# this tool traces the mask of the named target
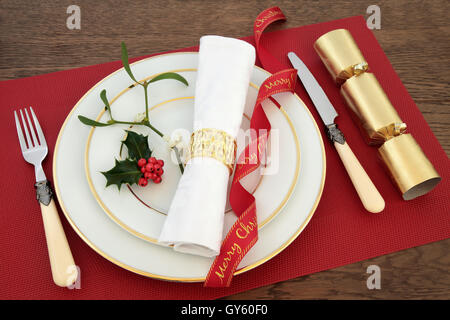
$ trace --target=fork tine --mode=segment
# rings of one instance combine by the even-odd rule
[[[28,148],[33,148],[32,142],[30,138],[28,130],[26,124],[23,114],[22,109],[19,110],[21,116],[22,122],[23,130],[25,133],[26,139],[28,146]]]
[[[40,143],[41,146],[46,146],[46,142],[45,137],[42,130],[38,120],[36,116],[32,107],[30,105],[30,110],[34,123],[38,136]]]
[[[24,112],[26,116],[28,123],[28,127],[32,137],[34,147],[36,147],[40,144],[37,142],[39,142],[36,137],[35,131],[33,127],[33,125],[31,121],[28,113],[26,108],[24,108]]]
[[[18,116],[16,111],[14,111],[14,114],[16,126],[18,136],[20,145],[22,152],[26,151],[27,149],[22,130]]]

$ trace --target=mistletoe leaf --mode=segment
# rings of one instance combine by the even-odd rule
[[[104,123],[98,122],[94,120],[88,118],[81,115],[79,115],[78,118],[83,124],[95,127],[103,127],[111,125],[113,123]]]
[[[124,42],[122,42],[121,45],[121,58],[123,66],[126,71],[131,79],[135,82],[138,82],[135,78],[131,70],[128,59],[128,55],[127,48]]]
[[[171,72],[166,72],[168,73],[163,73],[153,78],[148,82],[150,83],[155,82],[160,80],[169,79],[177,80],[181,82],[187,86],[189,85],[187,80],[179,74]]]
[[[101,172],[107,180],[106,187],[112,185],[116,185],[120,191],[122,184],[129,184],[131,185],[139,182],[139,178],[143,175],[139,168],[136,160],[132,160],[128,159],[122,160],[115,160],[115,166],[111,169],[105,172]]]
[[[107,90],[103,89],[100,94],[100,97],[103,102],[105,106],[105,108],[110,114],[111,116],[111,110],[108,99],[107,99],[106,95],[106,91]]]
[[[128,151],[128,156],[130,159],[134,159],[138,160],[142,158],[147,159],[151,157],[151,151],[148,144],[148,136],[141,135],[135,132],[126,130],[127,134],[126,139],[121,142],[127,147]]]

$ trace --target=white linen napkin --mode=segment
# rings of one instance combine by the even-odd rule
[[[221,246],[229,172],[228,167],[216,159],[204,157],[189,160],[180,180],[161,233],[158,242],[173,246],[175,251],[210,257],[219,255]],[[251,75],[255,61],[255,50],[253,46],[244,41],[218,36],[205,36],[200,39],[199,60],[195,94],[194,131],[205,128],[210,128],[222,130],[236,138],[240,127]]]

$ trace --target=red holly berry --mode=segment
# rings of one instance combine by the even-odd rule
[[[164,165],[164,161],[160,159],[161,160],[157,160],[157,162],[162,168]]]
[[[145,166],[145,171],[150,172],[154,172],[154,164],[150,163],[147,163]]]
[[[162,181],[161,177],[157,176],[159,177],[157,177],[154,179],[153,180],[154,183],[158,184]]]
[[[153,175],[155,174],[146,171],[144,174],[144,178],[147,179],[153,179]]]
[[[156,163],[157,163],[157,161],[155,157],[150,157],[148,160],[148,162],[153,164]]]
[[[147,179],[143,178],[140,178],[138,183],[141,187],[145,187],[148,183]]]
[[[138,160],[138,166],[140,167],[144,167],[146,165],[147,161],[146,159],[142,158]]]
[[[145,175],[146,170],[145,165],[144,167],[140,167],[142,168],[140,169],[142,173],[144,173]]]
[[[162,176],[164,172],[164,171],[161,167],[158,172],[158,169],[156,172],[158,176]]]

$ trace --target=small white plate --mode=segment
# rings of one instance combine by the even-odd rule
[[[126,125],[117,125],[109,127],[92,128],[87,141],[85,158],[86,176],[93,195],[108,216],[130,233],[145,240],[156,243],[160,233],[169,207],[181,175],[178,165],[172,160],[166,142],[148,128],[135,125],[131,130],[149,136],[149,143],[154,156],[165,161],[163,180],[158,186],[151,183],[144,188],[135,185],[124,188],[119,192],[116,186],[105,187],[107,181],[100,171],[106,171],[114,166],[114,159],[124,156],[127,148],[123,148],[124,154],[120,156],[121,144],[125,134],[124,130],[130,127]],[[272,128],[268,146],[267,159],[271,160],[266,167],[256,171],[243,179],[243,183],[247,190],[252,190],[256,202],[258,225],[260,229],[280,212],[292,194],[299,176],[300,166],[300,150],[299,141],[292,122],[286,112],[274,109],[273,104],[265,107]],[[170,99],[154,104],[152,84],[149,88],[149,117],[153,125],[165,134],[170,135],[175,130],[180,128],[192,132],[194,108],[194,98],[196,75],[196,69],[168,70],[182,75],[191,83],[188,88],[177,82],[166,80],[159,86],[172,88]],[[139,86],[131,88],[127,87],[112,99],[110,103],[115,119],[125,119],[144,111],[144,90]],[[246,131],[250,125],[250,119],[259,87],[251,82],[249,89],[240,133],[237,140],[238,141],[238,156],[248,142],[245,138]],[[224,237],[237,219],[228,203],[223,233]],[[103,109],[95,120],[103,122],[109,120],[108,115]]]
[[[84,95],[68,115],[60,131],[55,148],[53,167],[53,174],[56,192],[61,208],[73,228],[88,245],[105,258],[126,269],[139,274],[159,279],[190,282],[204,280],[213,259],[175,252],[172,248],[155,245],[139,238],[126,231],[106,215],[91,192],[85,174],[85,151],[90,129],[79,121],[77,115],[83,115],[90,118],[96,118],[103,107],[99,99],[100,91],[107,87],[109,97],[115,97],[131,82],[124,70],[120,69],[99,82]],[[289,245],[303,230],[311,218],[318,204],[323,189],[325,177],[325,156],[323,144],[317,125],[309,111],[298,96],[287,93],[274,95],[293,124],[302,152],[298,182],[289,200],[280,214],[260,230],[258,241],[241,262],[235,274],[239,274],[258,266],[276,255]],[[140,60],[132,65],[133,72],[138,79],[170,70],[189,69],[197,68],[198,53],[172,53]],[[192,96],[191,88],[194,84],[187,71],[185,75],[191,85],[187,87],[167,85],[164,81],[156,82],[151,89],[153,106],[172,98],[175,91],[182,97]],[[261,69],[255,67],[251,80],[257,87],[271,74]],[[273,112],[283,114],[269,101],[265,101],[263,105],[271,120]],[[129,120],[134,119],[134,114],[125,113]],[[119,137],[112,137],[108,139],[121,142]]]

